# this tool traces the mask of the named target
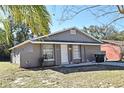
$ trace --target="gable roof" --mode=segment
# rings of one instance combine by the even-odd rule
[[[58,31],[54,33],[48,34],[48,35],[41,36],[30,40],[27,40],[9,49],[10,50],[14,49],[15,48],[19,47],[27,43],[32,43],[32,44],[41,44],[41,43],[46,43],[46,44],[51,43],[51,44],[60,44],[60,43],[64,43],[64,44],[81,44],[84,45],[85,43],[86,45],[91,45],[92,44],[92,45],[100,45],[100,43],[102,43],[103,42],[95,38],[96,38],[86,33],[87,33],[80,30],[78,28],[74,27],[73,28],[69,28],[61,31]],[[45,37],[48,37],[53,35],[59,34],[59,33],[65,32],[70,30],[76,30],[76,31],[79,31],[85,35],[93,39],[94,40],[97,41],[98,43],[95,44],[95,43],[90,43],[90,42],[88,42],[86,43],[86,42],[40,42],[36,40],[41,39]],[[99,43],[99,44],[98,44]]]
[[[64,32],[71,30],[75,30],[80,32],[87,36],[100,43],[101,43],[103,42],[98,39],[83,31],[82,31],[75,27],[71,28],[70,28],[59,31],[57,31],[53,33],[46,35],[42,36],[32,39],[33,40],[41,39],[45,37],[47,37],[58,34]]]

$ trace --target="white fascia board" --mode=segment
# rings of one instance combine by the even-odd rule
[[[28,40],[26,41],[25,41],[9,49],[10,50],[12,50],[13,49],[21,46],[28,43],[32,43],[32,41]]]
[[[69,44],[82,45],[100,45],[102,44],[90,43],[78,43],[66,42],[31,42],[34,44]]]

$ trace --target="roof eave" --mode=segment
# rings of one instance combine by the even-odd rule
[[[32,41],[30,40],[26,40],[28,41],[25,41],[15,46],[10,48],[9,50],[11,50],[21,46],[28,43],[32,43]]]
[[[31,42],[34,44],[71,44],[84,45],[101,45],[103,43],[80,43],[68,42],[42,42],[39,41],[35,42]]]

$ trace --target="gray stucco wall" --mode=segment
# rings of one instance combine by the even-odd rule
[[[86,58],[85,51],[85,46],[81,45],[81,52],[82,62],[86,62]]]
[[[89,45],[85,46],[85,51],[86,55],[85,53],[86,57],[86,61],[88,62],[89,61],[90,62],[95,61],[95,57],[94,54],[102,52],[100,50],[100,44],[99,46],[97,45],[98,46],[93,45],[87,46]]]
[[[60,47],[61,49],[60,45],[55,45],[55,65],[60,65],[61,63],[61,50]]]
[[[20,63],[21,67],[36,67],[40,65],[39,63],[40,53],[40,46],[38,43],[37,45],[27,44],[26,46],[22,48],[21,59],[21,65]]]
[[[35,45],[28,43],[30,44],[27,44],[18,48],[17,48],[13,50],[12,49],[12,53],[15,55],[12,55],[12,59],[15,59],[11,61],[13,61],[13,63],[19,64],[21,68],[22,67],[36,67],[40,66],[39,62],[39,58],[42,57],[42,45],[38,44],[35,44]],[[73,55],[72,58],[72,63],[88,62],[88,61],[90,62],[95,61],[95,57],[94,55],[95,53],[99,53],[100,51],[100,46],[96,45],[85,45],[87,46],[82,45],[80,50],[81,52],[81,59],[73,59]],[[60,47],[61,49],[60,45],[54,45],[54,51],[55,51],[54,53],[55,61],[50,61],[52,62],[48,61],[44,62],[44,64],[42,65],[46,66],[61,65],[61,51]],[[69,54],[68,54],[69,56],[71,55]]]
[[[21,46],[18,48],[12,50],[12,53],[15,54],[10,57],[13,57],[11,58],[15,60],[12,60],[12,63],[15,63],[20,65],[20,67],[35,67],[39,66],[40,51],[40,45],[38,44],[39,45],[34,45],[30,43],[26,44],[22,46]],[[21,55],[16,57],[14,55]]]
[[[43,48],[41,47],[44,45],[38,44],[33,44],[30,43],[26,44],[18,48],[12,50],[11,55],[12,53],[11,57],[12,59],[12,63],[15,63],[20,65],[20,67],[36,67],[40,66],[39,62],[39,58],[41,58],[43,56],[42,51]],[[47,66],[60,65],[61,63],[61,56],[60,45],[53,45],[54,47],[54,54],[55,60],[53,61],[44,61],[43,66]],[[18,56],[19,55],[21,56]]]
[[[72,45],[68,45],[68,58],[69,64],[72,60]],[[70,51],[70,49],[71,49],[71,50]]]

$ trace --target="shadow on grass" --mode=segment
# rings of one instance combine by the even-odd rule
[[[48,69],[52,70],[65,74],[73,73],[78,72],[85,72],[98,71],[106,71],[119,70],[124,70],[124,67],[117,66],[113,66],[103,65],[97,64],[95,65],[89,65],[85,66],[71,67],[51,67],[37,68],[30,68],[29,70],[37,71],[42,70],[48,70]]]

